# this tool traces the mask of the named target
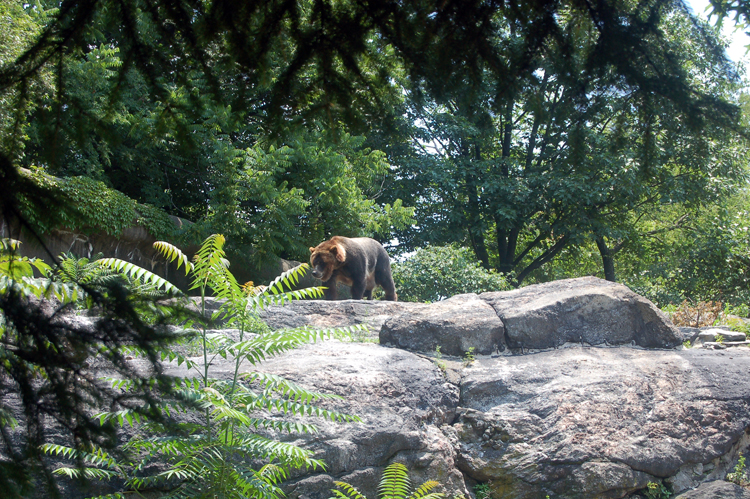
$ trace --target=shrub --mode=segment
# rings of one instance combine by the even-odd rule
[[[419,250],[405,261],[396,263],[392,266],[394,279],[400,300],[407,301],[433,302],[442,300],[457,294],[464,293],[507,290],[511,288],[505,276],[483,269],[468,248],[461,248],[453,246],[431,246]]]
[[[671,313],[671,320],[677,326],[697,327],[710,326],[718,319],[723,309],[722,303],[710,301],[698,302],[693,305],[688,300],[684,300],[680,305],[675,312]]]

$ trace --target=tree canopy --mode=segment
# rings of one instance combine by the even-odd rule
[[[268,256],[305,258],[306,248],[332,235],[374,236],[384,242],[397,241],[396,252],[453,244],[470,250],[485,270],[466,264],[479,290],[588,272],[597,252],[605,278],[616,279],[614,256],[626,254],[623,266],[632,282],[644,276],[657,276],[638,289],[656,288],[668,281],[695,294],[748,289],[742,268],[748,260],[744,202],[724,197],[746,184],[747,134],[739,96],[740,76],[726,57],[715,29],[699,20],[678,0],[65,0],[0,1],[0,215],[40,237],[45,228],[71,223],[61,211],[60,185],[105,185],[131,198],[119,202],[132,208],[134,201],[195,221],[191,230],[201,236],[221,231],[256,263]],[[30,451],[0,463],[0,482],[5,488],[45,437],[40,418],[52,414],[82,442],[108,444],[111,434],[98,433],[86,414],[88,397],[106,405],[115,395],[92,384],[67,395],[64,386],[102,344],[114,369],[131,376],[118,347],[138,343],[155,358],[167,332],[145,325],[136,309],[149,307],[121,290],[96,299],[115,329],[103,322],[95,332],[53,327],[55,311],[16,293],[0,293],[2,353],[22,352],[29,362],[0,378],[2,393],[25,391]],[[413,262],[416,269],[445,259],[469,261],[467,249],[434,249]],[[747,22],[747,2],[712,1],[719,19],[736,14],[739,25]],[[59,380],[41,407],[31,379],[41,373]],[[21,166],[72,180],[45,183],[20,172]],[[720,280],[735,272],[722,289],[707,285],[706,265],[728,269],[710,275]],[[76,347],[60,360],[48,351]],[[666,253],[679,271],[664,271]],[[142,397],[161,397],[144,384]],[[418,284],[424,275],[404,275]],[[662,258],[646,262],[646,252]]]

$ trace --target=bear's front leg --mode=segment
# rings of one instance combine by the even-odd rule
[[[337,291],[337,283],[336,279],[332,279],[323,283],[323,286],[327,289],[324,289],[324,295],[327,300],[337,300],[338,296]]]

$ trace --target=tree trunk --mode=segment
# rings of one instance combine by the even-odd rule
[[[477,183],[477,178],[471,170],[471,167],[467,166],[464,171],[467,201],[468,207],[467,211],[468,233],[472,248],[477,258],[481,263],[482,267],[488,270],[490,269],[489,258],[482,225],[481,208]],[[471,152],[467,146],[463,152],[470,166],[471,163]],[[479,148],[475,145],[475,155],[479,157]]]
[[[615,252],[609,249],[603,237],[596,237],[596,244],[601,255],[605,279],[612,282],[617,282],[616,277],[614,263],[614,254]]]

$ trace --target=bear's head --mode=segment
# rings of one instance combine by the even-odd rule
[[[309,249],[311,253],[310,262],[313,277],[321,279],[324,282],[330,280],[333,271],[341,267],[344,263],[346,259],[346,250],[341,244],[333,240],[329,240],[319,244],[316,248],[310,247]]]

